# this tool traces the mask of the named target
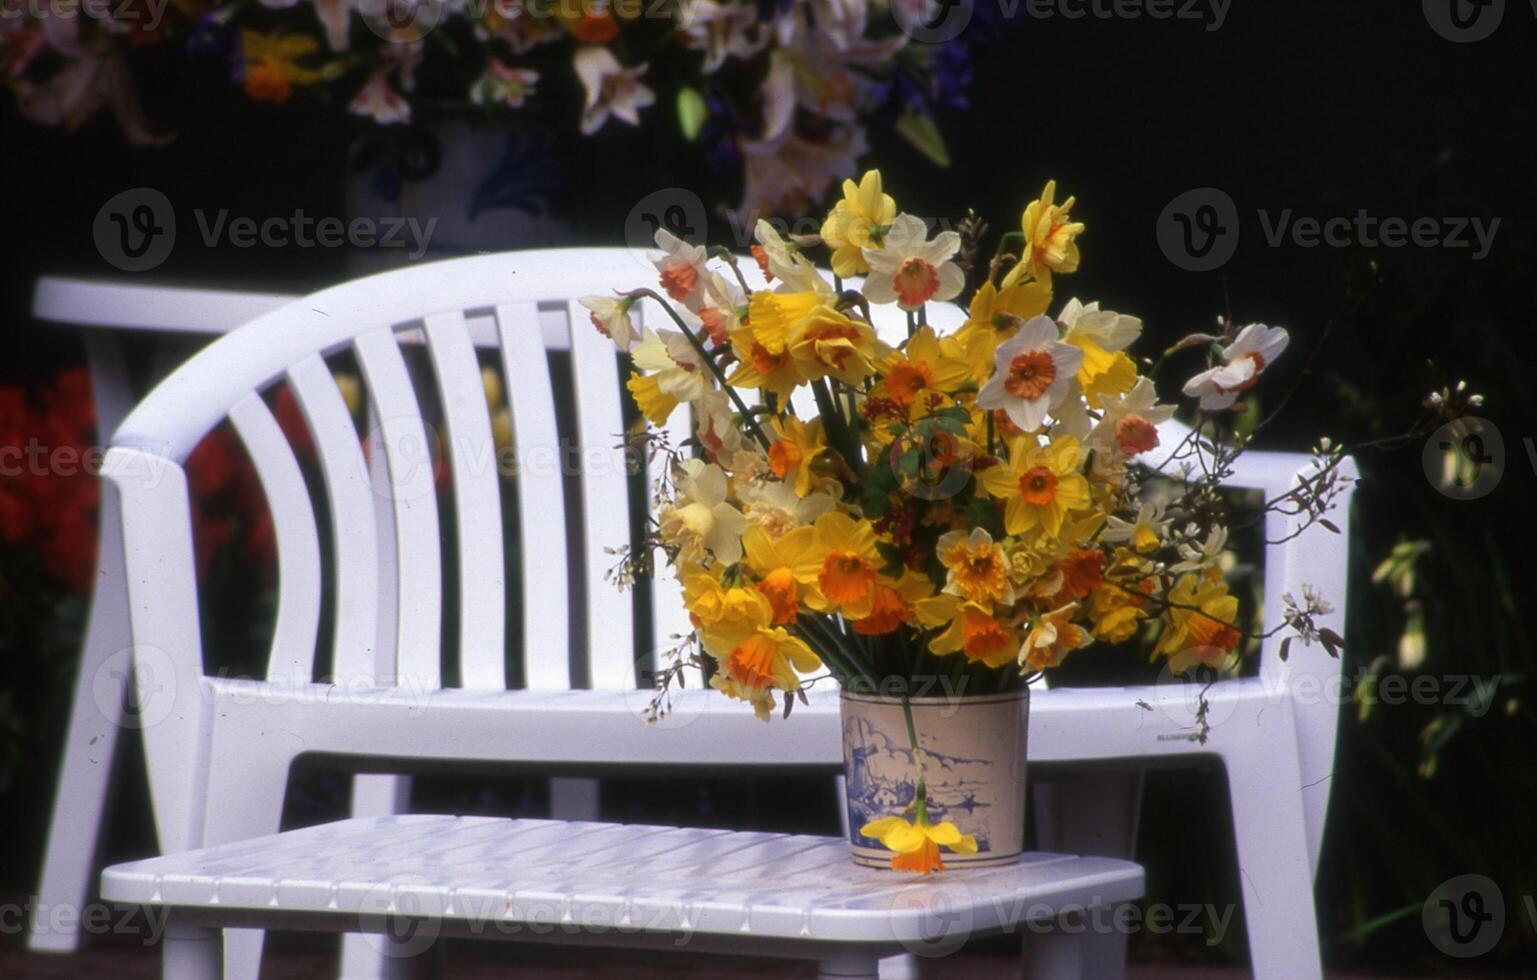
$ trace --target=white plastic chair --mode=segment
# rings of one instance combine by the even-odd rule
[[[397,684],[422,664],[384,664],[377,676],[398,686],[331,706],[309,689],[296,690],[286,706],[246,705],[214,724],[209,704],[271,697],[272,687],[200,677],[195,657],[177,657],[177,690],[204,691],[193,714],[149,730],[152,787],[164,850],[248,836],[275,828],[288,764],[262,741],[260,773],[242,771],[243,753],[280,716],[311,751],[415,757],[446,762],[479,759],[587,764],[666,761],[707,765],[841,764],[835,702],[818,697],[787,724],[761,725],[748,713],[694,688],[682,695],[672,723],[644,733],[637,722],[628,606],[601,579],[605,545],[628,540],[624,483],[584,470],[586,589],[596,642],[588,656],[596,694],[442,691],[429,696],[436,723],[413,722],[408,751],[390,738],[409,715],[413,689]],[[1069,779],[1041,786],[1036,809],[1044,847],[1128,857],[1134,843],[1141,766],[1153,758],[1217,754],[1228,768],[1256,976],[1316,976],[1319,962],[1310,883],[1323,826],[1338,710],[1331,693],[1340,667],[1317,651],[1297,650],[1290,664],[1281,665],[1268,643],[1259,679],[1221,682],[1211,690],[1213,737],[1205,747],[1188,741],[1193,713],[1182,688],[1046,689],[1033,698],[1031,759],[1038,763],[1106,761],[1121,768],[1073,767]],[[335,409],[328,379],[298,365],[319,352],[351,342],[371,350],[370,387],[402,380],[374,331],[439,313],[496,311],[499,324],[532,322],[541,298],[557,300],[537,315],[546,339],[575,347],[579,428],[585,449],[607,450],[617,440],[619,391],[609,349],[569,300],[638,282],[645,270],[627,250],[592,249],[488,256],[427,266],[340,286],[273,314],[198,358],[151,398],[121,431],[114,466],[178,461],[227,412],[240,426],[274,502],[297,499],[286,444],[276,441],[262,407],[244,395],[287,374],[317,429]],[[300,518],[278,526],[285,618],[280,615],[270,679],[279,685],[306,680],[314,613],[292,587],[319,579]],[[1267,551],[1265,616],[1274,623],[1283,591],[1314,583],[1344,607],[1344,540],[1316,527]],[[419,510],[373,496],[355,459],[327,462],[328,477],[381,514],[374,552],[394,544],[438,559]],[[520,390],[519,378],[543,371],[543,356],[520,360],[533,332],[525,328],[504,352],[520,440],[554,435],[546,387]],[[1252,453],[1244,457],[1235,483],[1281,493],[1309,463],[1302,455]],[[561,628],[525,643],[530,684],[569,685]],[[426,574],[389,564],[372,600],[398,635],[435,643],[436,632],[389,613],[391,597]],[[664,584],[656,591],[659,649],[680,624],[681,608]],[[500,687],[496,671],[466,647],[461,654],[466,683]],[[387,445],[413,425],[391,411],[398,390],[379,398]],[[398,784],[369,776],[377,790],[372,813],[399,803]],[[524,576],[524,585],[550,603],[564,576]],[[343,621],[338,617],[337,670],[375,671],[363,654],[344,664]],[[494,345],[498,332],[484,315],[467,320],[471,340]],[[1098,976],[1122,969],[1123,945],[1105,942]],[[427,338],[435,359],[464,357],[445,352],[450,326]],[[193,753],[206,721],[207,758],[195,765],[173,753]],[[175,605],[171,621],[189,614],[173,588],[152,600]],[[354,513],[353,546],[366,550],[370,527]],[[543,529],[561,541],[548,557],[565,556],[562,523],[545,520]],[[548,508],[561,504],[558,478],[537,495]],[[471,521],[484,552],[493,536],[484,521]],[[171,501],[166,520],[185,523],[185,502]],[[140,649],[137,662],[152,672],[158,655]],[[182,596],[193,594],[184,569],[158,572],[181,577]],[[138,490],[166,507],[166,490]],[[169,624],[147,626],[170,639],[177,635]],[[954,310],[930,314],[943,330]],[[359,570],[351,581],[365,591],[370,577]],[[1332,518],[1347,533],[1348,507]],[[367,626],[347,642],[367,645]],[[886,321],[882,333],[902,330],[900,321]],[[275,799],[244,805],[275,788]],[[1343,632],[1338,612],[1327,623]],[[615,500],[612,511],[590,504]]]

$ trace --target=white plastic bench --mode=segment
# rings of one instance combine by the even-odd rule
[[[436,973],[444,938],[568,941],[626,947],[652,947],[817,960],[822,978],[876,978],[878,960],[914,949],[954,953],[970,938],[1019,929],[1029,922],[1032,977],[1086,977],[1083,950],[1116,921],[1115,908],[1142,896],[1142,868],[1126,861],[1035,853],[1007,867],[948,872],[927,880],[852,865],[845,839],[597,823],[438,816],[389,816],[355,819],[111,867],[102,874],[102,894],[108,900],[166,909],[162,967],[166,980],[215,980],[223,975],[220,929],[251,926],[378,934],[374,941],[391,961],[409,960],[414,977]]]
[[[584,471],[583,486],[586,509],[583,563],[594,641],[585,652],[595,692],[570,692],[568,643],[553,633],[526,644],[529,691],[507,692],[495,670],[465,669],[466,690],[431,689],[432,712],[419,712],[421,689],[400,688],[394,660],[346,662],[381,686],[351,706],[307,686],[309,600],[285,592],[285,607],[267,680],[237,682],[201,676],[197,658],[177,657],[180,676],[208,702],[239,701],[241,708],[199,736],[207,711],[176,722],[184,738],[150,731],[152,791],[164,850],[274,831],[289,763],[301,750],[404,757],[448,763],[477,760],[586,764],[815,765],[834,772],[841,764],[836,703],[816,697],[788,723],[765,725],[710,692],[686,691],[670,724],[647,732],[636,719],[645,697],[633,691],[629,601],[602,582],[605,546],[626,540],[629,506],[623,481]],[[1219,757],[1228,771],[1253,963],[1258,977],[1316,976],[1320,972],[1311,888],[1329,790],[1338,707],[1327,695],[1340,667],[1317,650],[1296,650],[1288,665],[1278,661],[1273,641],[1264,648],[1259,678],[1219,682],[1209,692],[1215,726],[1207,745],[1192,742],[1193,709],[1184,686],[1040,691],[1032,704],[1030,759],[1044,763],[1103,763],[1069,770],[1065,779],[1037,786],[1036,809],[1042,845],[1060,850],[1128,857],[1134,845],[1142,765],[1155,759]],[[310,353],[351,344],[370,331],[419,323],[427,315],[468,310],[468,337],[477,344],[497,344],[499,324],[538,324],[512,336],[526,353],[549,346],[575,347],[579,441],[584,450],[612,451],[620,396],[611,347],[593,332],[573,298],[635,284],[646,272],[636,254],[619,248],[482,256],[410,269],[348,284],[259,318],[260,338],[245,330],[200,356],[124,428],[134,448],[175,465],[222,415],[241,405],[272,497],[294,501],[290,455],[256,405],[237,395],[276,380]],[[1264,615],[1273,624],[1281,611],[1280,593],[1314,583],[1343,609],[1346,538],[1317,526],[1266,550]],[[348,515],[359,541],[373,543],[373,565],[343,556],[337,574],[372,586],[376,604],[401,593],[392,551],[400,537],[399,509],[364,489],[361,510]],[[545,571],[566,558],[559,480],[545,480],[520,498],[532,512],[513,516],[550,540],[539,574],[524,576],[532,608],[565,609],[564,576]],[[555,437],[542,359],[504,351],[519,438]],[[1309,465],[1305,455],[1254,452],[1244,456],[1233,483],[1282,494]],[[302,534],[307,494],[279,543],[285,581],[319,581]],[[157,495],[163,510],[139,531],[145,549],[180,548],[186,505]],[[54,305],[84,323],[94,308],[108,324],[130,306],[138,323],[147,302],[109,304],[106,292],[85,303]],[[386,812],[400,805],[398,782],[374,775],[361,812]],[[657,594],[657,650],[680,627],[681,607],[664,587]],[[1108,941],[1093,949],[1096,976],[1120,971],[1123,945]],[[339,625],[335,643],[371,644],[379,626]],[[417,512],[407,544],[418,549],[437,539]],[[264,705],[263,690],[299,684],[284,706]],[[478,548],[491,547],[493,523],[471,519]],[[270,734],[279,722],[300,740],[283,747]],[[930,319],[945,329],[959,311],[936,308]],[[180,293],[170,307],[179,318],[196,316]],[[388,478],[382,453],[363,482]],[[1286,521],[1272,517],[1269,538],[1286,537]],[[153,743],[164,744],[172,762],[156,764]],[[1348,534],[1348,507],[1330,517]],[[391,742],[409,725],[409,751]],[[491,609],[480,604],[470,619],[483,624]],[[459,381],[470,385],[459,345]],[[1343,633],[1341,612],[1323,621]],[[361,520],[379,501],[378,524]],[[580,731],[582,741],[551,736]],[[460,655],[484,662],[468,645]]]

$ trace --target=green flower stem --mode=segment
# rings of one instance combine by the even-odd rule
[[[761,446],[767,451],[771,443],[758,424],[753,414],[734,389],[727,382],[723,374],[697,336],[682,320],[664,298],[649,288],[631,290],[627,295],[635,297],[647,297],[658,303],[688,339],[712,374],[743,417],[746,424]]]
[[[915,822],[921,825],[928,823],[926,808],[926,784],[922,750],[918,739],[908,694],[904,692],[902,696],[902,707],[908,735],[917,771],[915,786]]]

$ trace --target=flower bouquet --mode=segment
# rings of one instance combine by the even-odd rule
[[[1078,269],[1080,224],[1050,182],[986,262],[977,261],[986,226],[973,216],[931,237],[923,219],[900,212],[875,171],[849,182],[817,235],[782,237],[765,221],[755,225],[754,270],[725,249],[693,245],[657,232],[659,287],[584,299],[595,325],[633,360],[628,390],[653,428],[688,406],[695,435],[676,447],[655,427],[644,436],[652,453],[668,458],[646,547],[626,552],[623,575],[645,574],[662,558],[680,582],[693,627],[660,678],[654,712],[666,711],[666,690],[690,663],[703,668],[713,688],[748,703],[762,719],[791,709],[809,686],[828,677],[841,687],[855,859],[874,849],[898,869],[928,873],[953,862],[1011,859],[1021,848],[1025,696],[1030,682],[1091,645],[1138,641],[1176,673],[1233,665],[1249,632],[1220,569],[1229,525],[1218,484],[1246,443],[1226,413],[1288,346],[1287,331],[1258,324],[1188,337],[1169,352],[1204,347],[1207,361],[1182,389],[1196,403],[1193,426],[1176,444],[1164,444],[1175,406],[1161,402],[1148,369],[1128,352],[1142,331],[1137,318],[1071,299],[1051,313],[1056,280]],[[1338,448],[1317,450],[1318,478],[1277,506],[1318,521],[1341,488]],[[1281,627],[1337,650],[1339,637],[1312,624],[1328,606],[1310,590]],[[961,299],[971,281],[964,323],[947,333],[929,323],[932,308]],[[978,763],[962,796],[936,805],[935,784]],[[634,306],[646,298],[665,310],[667,325],[637,330]],[[1175,487],[1158,503],[1144,502],[1144,486],[1157,478]],[[964,720],[972,705],[991,708],[990,722]],[[831,278],[818,271],[812,257],[830,252]],[[989,808],[1005,815],[989,827],[978,815]],[[884,701],[884,719],[858,705]]]

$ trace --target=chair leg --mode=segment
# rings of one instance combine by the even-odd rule
[[[161,944],[162,956],[162,975],[165,980],[220,980],[223,976],[223,954],[220,930],[180,923],[174,910],[168,917]]]
[[[419,975],[420,964],[413,963],[411,958],[388,956],[376,937],[346,932],[341,940],[340,980],[406,980]],[[353,777],[351,812],[352,817],[377,816],[409,812],[410,794],[410,777],[406,775],[386,774],[358,774]]]
[[[832,956],[819,961],[819,980],[878,980],[878,962],[876,958],[861,954],[846,954],[839,956]]]
[[[1072,854],[1133,859],[1143,783],[1142,769],[1114,770],[1092,768],[1038,785],[1035,792],[1037,837],[1041,849]],[[1128,936],[1120,930],[1096,933],[1091,940],[1076,944],[1086,975],[1111,980],[1124,976]],[[1027,940],[1024,951],[1027,961],[1038,955],[1052,956],[1063,943],[1057,940],[1045,945]]]
[[[1256,980],[1303,980],[1322,977],[1316,913],[1299,771],[1294,752],[1285,761],[1276,758],[1283,753],[1276,738],[1222,752],[1228,778],[1252,971]]]
[[[1090,968],[1091,953],[1105,938],[1079,927],[1069,930],[1058,929],[1044,932],[1029,930],[1022,953],[1021,976],[1024,980],[1079,980],[1088,977],[1097,979],[1101,976]]]
[[[125,696],[130,682],[130,667],[126,653],[131,644],[118,495],[108,481],[103,480],[98,516],[98,557],[96,583],[90,606],[79,671],[76,679],[38,893],[39,907],[84,909],[94,884],[99,837],[112,796],[113,770]],[[133,404],[119,340],[105,331],[91,330],[84,334],[97,416],[97,438],[105,441]],[[71,952],[79,947],[79,926],[57,931],[45,928],[35,918],[29,927],[28,946],[35,951]]]
[[[278,833],[291,760],[285,757],[241,758],[222,758],[215,753],[209,763],[209,786],[201,845],[206,847]],[[264,933],[258,929],[226,929],[224,936],[224,975],[230,980],[258,980]]]

